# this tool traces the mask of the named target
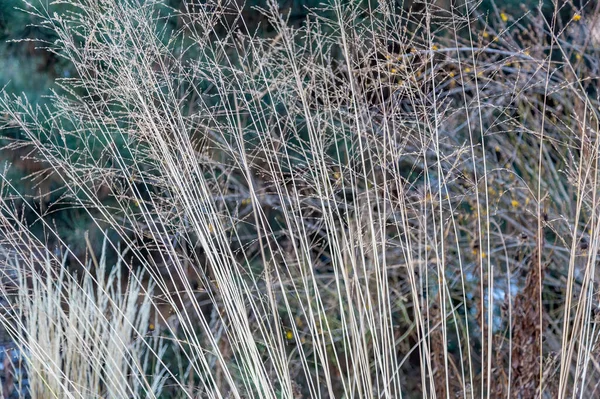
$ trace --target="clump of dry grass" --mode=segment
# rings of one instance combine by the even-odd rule
[[[151,317],[150,292],[141,293],[141,273],[127,277],[129,281],[123,284],[121,271],[123,258],[110,270],[103,252],[93,272],[78,277],[69,272],[64,262],[41,247],[34,251],[35,238],[10,236],[25,231],[10,227],[6,214],[2,219],[4,235],[3,249],[6,255],[2,270],[3,285],[1,295],[12,307],[3,307],[2,328],[10,334],[16,347],[6,349],[5,356],[14,358],[26,372],[16,378],[11,375],[11,370],[4,369],[5,377],[14,381],[4,385],[2,394],[14,398],[14,389],[25,382],[23,378],[27,377],[28,388],[17,390],[34,398],[58,397],[62,398],[81,397],[157,397],[168,375],[161,358],[166,346],[148,329],[155,321]],[[30,252],[21,247],[19,252],[13,251],[26,241]],[[16,349],[20,359],[12,355]]]
[[[173,386],[163,394],[175,397],[465,397],[591,397],[595,391],[598,330],[595,323],[596,295],[598,118],[593,77],[597,75],[595,44],[577,32],[593,30],[596,13],[565,7],[546,18],[536,9],[515,17],[499,9],[484,18],[470,2],[446,14],[425,3],[420,14],[400,11],[386,1],[372,7],[335,1],[312,13],[301,27],[291,27],[273,1],[260,11],[274,33],[258,36],[245,25],[236,3],[188,4],[169,12],[159,3],[72,1],[72,14],[55,15],[41,6],[32,9],[59,38],[48,48],[69,59],[78,73],[72,78],[59,80],[51,109],[38,110],[19,97],[5,95],[0,102],[9,127],[19,129],[26,144],[64,184],[61,200],[42,208],[37,223],[45,223],[48,241],[61,242],[63,233],[52,228],[51,210],[60,204],[85,209],[100,231],[110,230],[119,239],[106,241],[118,255],[117,242],[129,252],[118,260],[132,272],[140,265],[155,285],[141,309],[157,308],[159,295],[171,310],[157,331],[170,337],[169,357],[162,362]],[[50,302],[63,294],[54,289],[48,297],[37,291],[37,309],[52,309],[43,317],[65,321],[56,327],[60,334],[83,330],[80,343],[105,342],[106,353],[69,369],[90,371],[89,380],[101,381],[102,369],[95,362],[113,352],[106,335],[114,326],[145,332],[133,302],[116,302],[114,323],[107,317],[90,326]],[[31,204],[4,174],[2,208],[15,232],[8,241],[23,260],[37,247],[25,224],[16,223],[19,206]],[[44,352],[38,351],[30,359],[38,375],[57,376],[55,390],[83,386],[58,363],[43,369]],[[150,344],[119,349],[118,365],[140,356],[161,360]],[[68,304],[89,304],[76,314],[99,314],[84,297],[86,286],[69,285]],[[116,397],[134,396],[139,388],[158,395],[159,385],[135,385],[127,378]],[[62,340],[30,335],[19,339],[51,348]],[[89,263],[81,254],[69,258],[88,279]],[[83,397],[98,395],[113,385],[93,383]],[[22,295],[18,308],[36,314]],[[559,12],[573,14],[567,22],[558,18]],[[141,333],[135,342],[149,343]],[[134,293],[145,285],[131,284]],[[66,356],[55,346],[54,356]]]

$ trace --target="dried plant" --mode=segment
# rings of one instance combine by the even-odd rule
[[[98,265],[113,256],[131,277],[141,267],[148,279],[132,279],[130,289],[148,292],[139,311],[156,314],[155,336],[169,337],[166,355],[154,352],[131,302],[116,302],[114,317],[99,318],[88,332],[75,316],[96,312],[84,299],[86,284],[43,294],[44,279],[33,279],[34,293],[20,293],[14,309],[31,315],[48,307],[47,320],[60,320],[55,340],[37,334],[34,324],[23,324],[24,335],[15,334],[22,346],[40,344],[28,360],[38,376],[53,377],[53,391],[80,397],[97,397],[117,386],[104,379],[98,361],[108,358],[111,349],[67,369],[98,373],[89,389],[59,363],[43,367],[44,351],[53,349],[53,359],[67,359],[61,336],[81,331],[80,345],[103,343],[110,328],[141,332],[135,342],[147,343],[113,358],[123,366],[140,354],[162,366],[156,386],[142,379],[126,379],[110,397],[160,396],[196,398],[491,397],[594,397],[598,377],[595,274],[599,247],[597,49],[593,37],[598,11],[564,2],[545,14],[540,7],[515,16],[495,7],[485,16],[477,3],[415,5],[407,12],[392,2],[333,2],[309,10],[305,22],[294,25],[273,0],[254,10],[263,25],[251,27],[247,10],[235,1],[183,2],[176,10],[161,2],[67,0],[68,12],[57,14],[43,4],[25,7],[57,36],[44,47],[73,63],[73,77],[58,79],[48,107],[40,108],[8,92],[0,100],[7,148],[28,148],[55,187],[51,197],[41,192],[32,197],[18,187],[7,165],[2,176],[2,214],[7,233],[2,244],[22,260],[50,256],[59,276],[75,272],[88,282]],[[68,230],[55,227],[53,211],[74,208],[85,214],[89,224]],[[58,296],[65,297],[70,309],[50,306]],[[114,299],[108,284],[96,301]],[[43,397],[40,381],[31,384],[33,394]],[[97,239],[80,240],[86,230],[95,231]],[[102,262],[96,262],[101,241],[106,243]]]

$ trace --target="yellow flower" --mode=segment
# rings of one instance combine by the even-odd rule
[[[138,200],[134,200],[134,204],[137,208],[138,206],[139,208],[140,204]]]
[[[582,59],[582,55],[578,53],[575,55],[576,60],[579,61]]]
[[[576,13],[573,17],[573,21],[577,22],[578,21],[581,19],[581,15],[578,13]]]
[[[469,67],[468,67],[464,69],[465,74],[466,73],[470,73],[471,72],[471,68]]]
[[[451,71],[449,74],[449,77],[452,78],[455,76],[455,73]]]
[[[435,51],[439,49],[437,45],[433,45],[432,48],[433,51]]]
[[[395,74],[396,72],[397,74],[397,69],[393,68],[391,69],[391,73]]]
[[[291,340],[293,339],[293,335],[292,331],[287,331],[286,334],[286,339]]]
[[[517,208],[519,206],[519,202],[517,200],[513,199],[511,202],[511,204],[513,208]]]
[[[155,329],[155,325],[151,323],[150,325],[149,323],[149,329],[150,331],[154,331]]]
[[[487,38],[489,37],[489,33],[486,31],[484,31],[482,35],[484,37],[482,38]]]
[[[485,258],[486,258],[486,253],[482,251],[480,254],[478,249],[473,249],[472,252],[473,255],[476,256],[479,254],[479,255],[482,259]]]
[[[506,13],[502,12],[501,14],[500,12],[500,17],[503,22],[507,22],[508,20],[508,15]]]

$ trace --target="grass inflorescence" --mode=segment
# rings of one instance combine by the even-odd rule
[[[271,0],[250,12],[236,2],[183,2],[173,9],[165,2],[69,0],[52,6],[29,4],[23,8],[53,33],[56,40],[41,43],[49,53],[69,60],[74,72],[57,80],[46,106],[37,107],[25,98],[5,91],[0,99],[5,162],[0,173],[0,222],[5,310],[0,320],[26,359],[31,397],[333,398],[490,397],[531,398],[595,397],[598,377],[598,301],[595,274],[599,244],[598,185],[597,10],[565,2],[554,9],[524,9],[518,14],[469,2],[416,2],[400,7],[394,2],[331,2],[307,9],[305,19],[291,23],[291,13]],[[27,173],[26,184],[12,173]],[[70,220],[57,220],[67,209]],[[16,392],[12,383],[1,388]]]

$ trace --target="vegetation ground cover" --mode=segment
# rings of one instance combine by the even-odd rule
[[[39,41],[11,40],[7,66],[20,50],[46,54],[39,63],[23,67],[50,70],[48,96],[36,99],[15,90],[27,80],[7,82],[0,98],[2,157],[6,160],[0,171],[3,325],[15,343],[27,371],[28,389],[22,390],[7,360],[2,395],[46,397],[326,398],[475,397],[545,398],[596,397],[598,382],[598,295],[595,275],[599,245],[598,190],[598,3],[542,2],[531,8],[471,2],[407,2],[331,1],[300,8],[271,1],[263,3],[71,0],[22,4],[14,13],[29,22]]]

